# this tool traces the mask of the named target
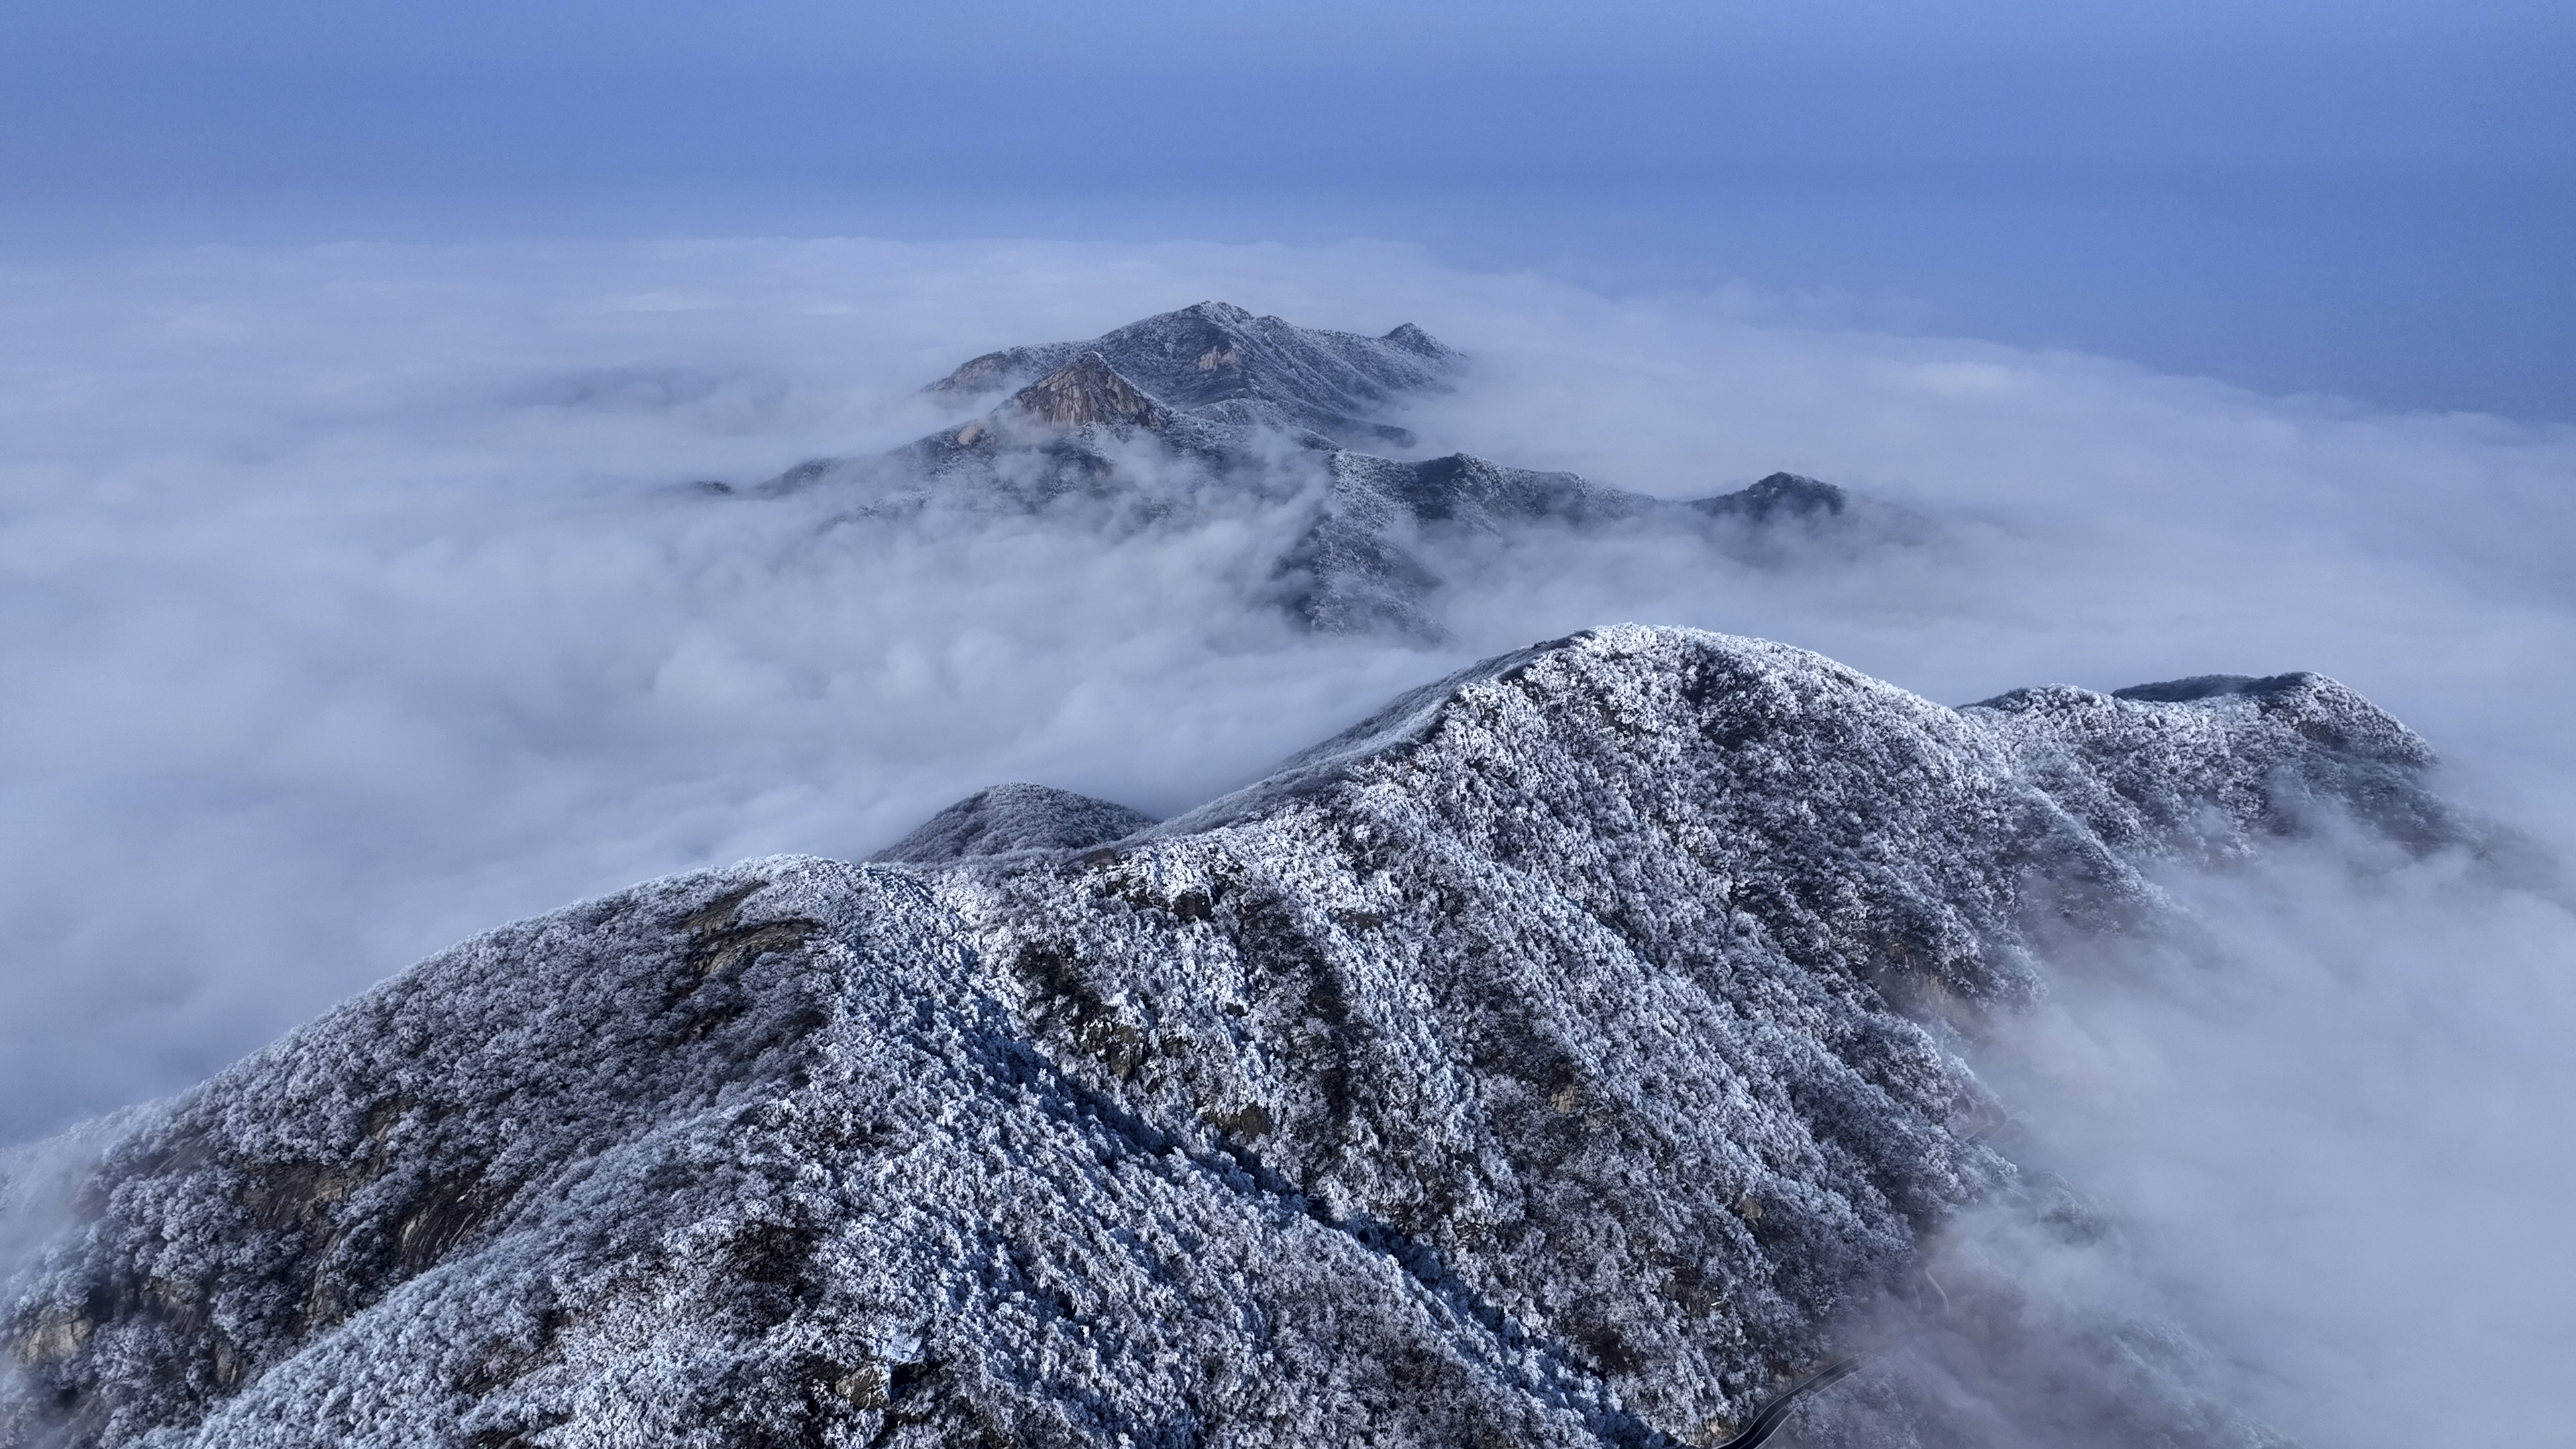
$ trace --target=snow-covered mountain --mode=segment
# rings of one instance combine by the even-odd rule
[[[1011,348],[972,359],[928,391],[983,412],[885,456],[803,462],[755,493],[839,486],[866,498],[854,514],[880,523],[989,513],[1053,515],[1088,529],[1190,528],[1221,518],[1258,520],[1266,551],[1251,570],[1263,598],[1316,630],[1443,636],[1432,598],[1477,550],[1534,534],[1637,529],[1687,532],[1728,557],[1758,560],[1804,534],[1902,535],[1911,520],[1819,480],[1778,472],[1745,489],[1680,502],[1611,487],[1568,473],[1512,468],[1466,454],[1412,460],[1358,451],[1363,446],[1410,448],[1413,435],[1380,415],[1406,397],[1458,385],[1466,359],[1409,323],[1378,337],[1311,329],[1213,301],[1137,322],[1092,340]]]
[[[2349,690],[2316,675],[2188,680],[2110,695],[2047,686],[1952,710],[1786,645],[1624,625],[1527,648],[1419,690],[1245,788],[1167,822],[1033,786],[985,791],[869,864],[784,856],[666,879],[488,934],[427,961],[197,1088],[11,1160],[0,1219],[42,1239],[0,1309],[0,1442],[97,1445],[1666,1444],[1722,1440],[1785,1380],[1834,1352],[1901,1329],[1941,1371],[1866,1371],[1801,1411],[1808,1443],[2274,1443],[2210,1395],[2186,1338],[1945,1266],[1936,1296],[1921,1273],[1937,1234],[1972,1208],[2083,1251],[2100,1221],[1996,1145],[2012,1110],[1966,1064],[1982,1026],[2037,991],[2055,940],[2168,928],[2159,862],[2237,857],[2332,813],[2418,849],[2476,833],[2423,787],[2424,743]]]

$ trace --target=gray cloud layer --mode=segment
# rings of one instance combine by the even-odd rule
[[[2092,358],[1839,330],[1776,299],[1717,293],[1615,301],[1527,276],[1456,273],[1393,250],[745,242],[510,249],[167,252],[0,276],[0,572],[11,706],[0,718],[0,906],[17,946],[0,981],[0,1140],[182,1084],[420,954],[485,925],[671,869],[782,849],[861,855],[981,785],[1030,778],[1173,813],[1470,657],[1621,617],[1781,637],[1952,703],[2053,679],[2105,688],[2195,672],[2323,669],[2368,692],[2446,750],[2449,788],[2562,847],[2576,840],[2576,753],[2565,741],[2576,633],[2576,432],[2259,397]],[[2105,959],[2076,972],[1991,1068],[2030,1082],[2040,1141],[2132,1219],[2143,1284],[2178,1313],[2216,1325],[2284,1426],[2326,1442],[2400,1442],[2440,1412],[2511,1439],[2536,1400],[2504,1384],[2576,1340],[2548,1222],[2572,1176],[2563,1102],[2576,928],[2546,894],[2325,846],[2252,875],[2175,883],[2229,945],[2215,964]],[[1496,552],[1440,602],[1454,647],[1304,636],[1244,600],[1261,517],[1109,541],[1027,523],[895,530],[826,526],[847,499],[710,499],[694,480],[762,478],[805,456],[888,448],[945,420],[914,389],[988,347],[1083,335],[1204,296],[1358,331],[1415,320],[1477,359],[1467,385],[1406,414],[1428,453],[1459,449],[1674,497],[1712,493],[1783,467],[1831,479],[1938,519],[1928,538],[1753,567],[1643,534]]]

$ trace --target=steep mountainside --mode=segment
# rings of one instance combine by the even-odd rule
[[[2420,785],[2423,743],[2345,688],[2317,676],[2188,683],[2112,696],[2053,686],[1954,711],[1780,644],[1624,626],[1530,648],[1415,692],[1251,786],[1162,825],[1057,792],[987,791],[871,865],[782,857],[661,881],[484,936],[428,961],[173,1102],[134,1112],[15,1165],[0,1220],[58,1220],[6,1300],[0,1442],[121,1445],[1622,1444],[1712,1442],[1876,1313],[1912,1312],[1927,1238],[1970,1204],[2001,1205],[2074,1240],[2093,1229],[1991,1144],[2000,1104],[1963,1063],[1964,1035],[2036,990],[2052,933],[2157,930],[2163,904],[2142,870],[2167,856],[2241,853],[2329,808],[2422,841],[2463,830]],[[2048,1443],[2271,1443],[2201,1391],[2185,1340],[2108,1319],[2065,1329],[1953,1277],[1943,1295],[1994,1318],[1922,1330],[2093,1356],[1933,1386],[1868,1371],[1806,1411],[1810,1443]]]
[[[1278,514],[1281,526],[1259,532],[1289,540],[1254,568],[1269,600],[1309,627],[1334,632],[1391,631],[1435,639],[1444,633],[1430,602],[1473,546],[1544,529],[1587,531],[1628,528],[1685,533],[1736,559],[1761,558],[1801,534],[1827,530],[1856,537],[1903,531],[1904,518],[1816,480],[1778,472],[1743,490],[1682,502],[1604,486],[1573,475],[1510,468],[1465,454],[1410,461],[1353,451],[1352,444],[1410,447],[1411,434],[1377,416],[1406,396],[1453,386],[1466,360],[1410,323],[1377,338],[1304,328],[1213,301],[1144,320],[1092,340],[1014,348],[972,359],[928,391],[987,410],[884,457],[808,461],[766,486],[768,493],[841,485],[864,497],[856,515],[883,522],[996,513],[1049,516],[1085,529],[1189,528],[1248,514]]]

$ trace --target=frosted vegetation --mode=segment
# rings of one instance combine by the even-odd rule
[[[784,856],[666,879],[481,936],[425,962],[197,1088],[15,1159],[7,1211],[51,1243],[8,1292],[5,1438],[104,1445],[1655,1444],[1720,1440],[1785,1380],[1840,1348],[1878,1348],[1871,1367],[1802,1410],[1807,1443],[1862,1445],[2266,1444],[2187,1333],[2079,1283],[2120,1241],[2100,1212],[2011,1154],[2013,1111],[1969,1065],[1980,1040],[2030,1006],[2070,942],[2122,940],[2190,948],[2194,925],[2153,877],[2180,862],[2221,866],[2328,827],[2516,869],[2512,848],[2423,791],[2424,743],[2346,688],[2316,675],[2192,680],[2109,695],[2052,686],[1953,710],[1788,646],[1689,630],[1618,627],[1517,651],[1410,695],[1247,788],[1158,826],[1046,791],[989,792],[878,865]]]

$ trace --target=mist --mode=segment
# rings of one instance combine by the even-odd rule
[[[1030,779],[1172,815],[1473,657],[1622,618],[1782,638],[1952,704],[2058,680],[2104,689],[2189,674],[2319,669],[2361,689],[2443,750],[2442,788],[2558,851],[2576,841],[2576,748],[2566,727],[2576,652],[2576,429],[2263,395],[2090,356],[1867,331],[1831,300],[1734,288],[1611,297],[1532,273],[1461,271],[1408,248],[757,241],[167,250],[0,273],[0,583],[11,706],[0,719],[0,903],[17,945],[0,983],[0,1141],[23,1141],[194,1080],[427,952],[484,927],[660,873],[778,851],[861,856],[982,785]],[[2123,1292],[2212,1336],[2244,1390],[2281,1428],[2319,1444],[2532,1437],[2576,1328],[2552,1221],[2576,1172],[2564,1119],[2576,936],[2560,886],[2329,836],[2262,866],[2167,883],[2216,951],[2147,945],[2069,954],[2047,1006],[1999,1036],[1986,1067],[2028,1113],[2029,1150],[2124,1224]],[[1642,532],[1493,548],[1436,598],[1443,643],[1301,634],[1250,585],[1276,512],[1218,506],[1201,527],[1102,534],[1029,519],[873,527],[830,487],[771,497],[752,487],[806,458],[876,453],[951,421],[918,388],[989,348],[1081,336],[1206,297],[1355,332],[1415,321],[1472,358],[1457,390],[1406,409],[1422,457],[1460,450],[1675,498],[1715,494],[1782,468],[1827,479],[1925,522],[1904,537],[1747,562]]]
[[[2240,1396],[2309,1443],[2542,1442],[2558,1418],[2540,1394],[2576,1346],[2576,1320],[2563,1295],[2576,1260],[2557,1221],[2576,1179],[2561,1103],[2576,1081],[2563,1041],[2576,1011],[2576,922],[2561,896],[2504,885],[2463,855],[2413,861],[2360,833],[2334,831],[2241,870],[2169,882],[2205,931],[2200,949],[2073,954],[2049,1008],[2021,1024],[1999,1081],[2032,1115],[2033,1159],[2084,1185],[2119,1220],[2144,1283],[2164,1309],[2226,1351]]]

